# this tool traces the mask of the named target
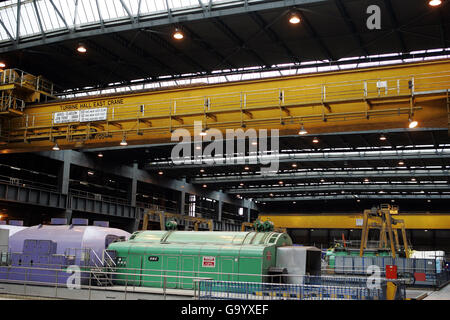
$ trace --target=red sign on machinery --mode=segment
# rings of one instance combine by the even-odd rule
[[[212,256],[203,256],[202,259],[202,266],[205,267],[210,267],[214,268],[216,263],[216,257]]]

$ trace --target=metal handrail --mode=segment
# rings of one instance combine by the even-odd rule
[[[358,80],[320,84],[276,88],[267,90],[254,90],[243,92],[235,92],[223,94],[207,95],[210,102],[208,111],[213,112],[233,108],[245,110],[260,106],[280,106],[279,92],[284,91],[284,99],[281,105],[297,105],[302,102],[317,103],[344,99],[368,99],[384,96],[388,97],[416,95],[420,93],[435,89],[449,90],[450,86],[450,71],[443,71],[438,73],[420,74],[403,77],[389,77],[377,79]],[[145,100],[137,103],[120,106],[108,107],[108,119],[115,121],[156,116],[181,115],[204,111],[205,95],[196,97],[186,97],[167,100]],[[40,113],[31,113],[27,115],[33,118],[33,126],[45,126],[52,123],[53,112],[44,112]],[[387,81],[386,91],[379,89],[376,84],[382,81]],[[246,104],[242,107],[241,96],[246,95]],[[433,80],[433,83],[422,84],[424,80]],[[141,105],[144,105],[145,116],[142,115]],[[28,124],[22,123],[27,129]],[[410,82],[415,84],[410,88]],[[435,80],[445,78],[441,81]]]

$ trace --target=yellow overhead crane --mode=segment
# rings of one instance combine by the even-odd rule
[[[408,118],[413,117],[424,127],[448,128],[448,91],[450,87],[450,59],[434,61],[328,72],[207,85],[201,85],[110,95],[92,96],[70,100],[57,100],[53,102],[26,106],[22,115],[12,118],[3,118],[0,147],[2,153],[50,150],[56,141],[62,149],[116,146],[124,139],[130,144],[141,144],[169,142],[172,132],[178,128],[188,129],[192,135],[194,121],[201,121],[204,129],[215,128],[220,130],[241,128],[268,129],[280,129],[280,135],[297,133],[302,122],[311,134],[313,133],[388,129],[408,126]]]
[[[258,219],[263,220],[269,219],[278,227],[292,229],[362,229],[364,220],[363,214],[359,213],[351,214],[297,214],[293,213],[291,214],[260,214]],[[425,229],[432,230],[450,230],[450,213],[428,213],[416,214],[400,213],[395,217],[403,221],[407,229],[417,229],[421,230]],[[394,230],[402,226],[399,225],[393,225]]]

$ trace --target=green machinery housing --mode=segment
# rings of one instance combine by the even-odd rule
[[[126,285],[188,289],[193,289],[193,277],[211,278],[215,280],[232,281],[265,282],[265,276],[272,274],[276,269],[277,248],[281,247],[292,246],[292,240],[287,234],[267,231],[263,232],[252,231],[246,232],[194,231],[175,231],[139,231],[134,233],[128,241],[113,243],[107,249],[116,258],[116,270],[115,283],[119,285]]]

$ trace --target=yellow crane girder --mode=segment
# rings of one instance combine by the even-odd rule
[[[261,220],[269,219],[278,227],[292,229],[361,229],[363,226],[363,214],[262,214],[257,218]],[[395,219],[402,219],[406,229],[446,229],[450,229],[450,213],[416,214],[411,214],[404,213],[395,215]],[[392,229],[401,229],[401,225],[393,225]]]
[[[56,140],[62,149],[117,146],[124,137],[129,144],[141,144],[169,142],[173,131],[179,128],[187,129],[193,134],[194,121],[201,121],[204,128],[213,128],[221,130],[241,128],[268,129],[279,129],[281,135],[297,133],[301,122],[305,124],[310,132],[318,133],[383,129],[407,127],[409,117],[413,115],[422,126],[447,128],[447,93],[450,88],[450,59],[425,62],[329,72],[209,85],[202,85],[112,95],[92,96],[70,100],[61,100],[27,107],[22,116],[10,119],[1,135],[4,139],[0,147],[3,153],[13,152],[50,150]],[[70,117],[91,112],[102,114],[99,119],[78,117]]]

